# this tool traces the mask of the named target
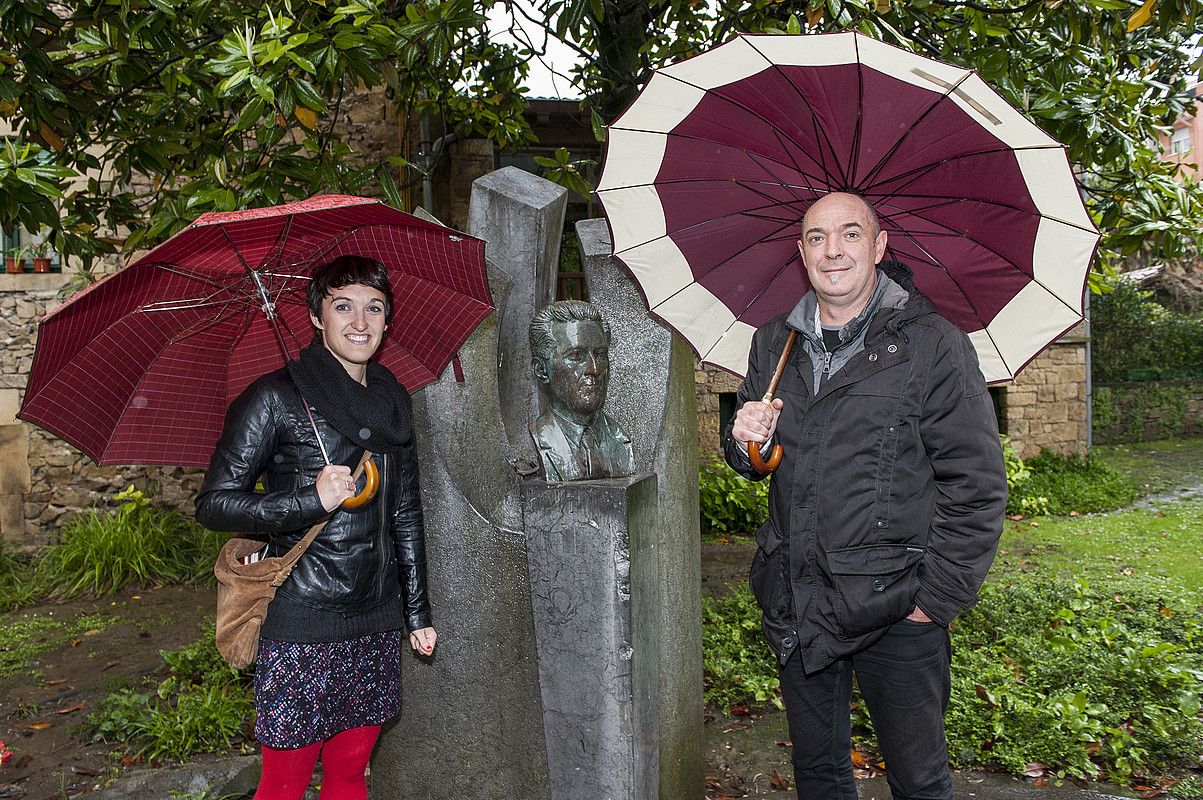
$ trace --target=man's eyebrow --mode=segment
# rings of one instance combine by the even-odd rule
[[[863,229],[865,227],[859,222],[854,220],[849,222],[843,223],[840,227],[842,230],[854,227]],[[822,233],[824,229],[814,226],[804,230],[804,235],[808,235],[812,233]]]

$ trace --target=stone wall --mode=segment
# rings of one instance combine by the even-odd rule
[[[1109,386],[1096,386],[1094,390],[1094,442],[1101,444],[1116,444],[1203,435],[1203,382],[1177,381],[1153,381],[1149,382],[1116,384]]]
[[[1065,454],[1086,454],[1088,445],[1086,348],[1084,336],[1071,334],[1049,348],[1023,370],[1014,381],[1003,388],[1000,403],[1000,429],[1011,437],[1012,443],[1020,457],[1027,458],[1036,455],[1044,448]]]
[[[703,461],[707,452],[717,454],[721,453],[721,442],[720,395],[724,393],[735,393],[741,382],[741,378],[718,368],[702,365],[695,360],[695,378],[697,397],[697,407],[699,446],[699,454]]]
[[[1085,453],[1087,448],[1086,361],[1086,337],[1075,331],[1047,350],[1024,369],[1015,381],[1000,388],[1000,428],[1011,436],[1013,444],[1022,457],[1034,456],[1043,448],[1065,453]],[[701,453],[720,453],[720,393],[736,392],[741,379],[714,367],[697,365],[695,375],[697,394],[699,446]]]

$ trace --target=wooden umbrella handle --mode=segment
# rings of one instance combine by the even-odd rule
[[[756,471],[763,475],[772,474],[779,466],[784,455],[783,447],[775,442],[770,449],[768,460],[762,459],[760,442],[748,442],[748,449],[749,460]],[[774,395],[797,337],[797,330],[791,330],[788,336],[773,377],[766,392],[761,401],[767,404],[772,402]]]
[[[761,458],[761,445],[757,442],[748,442],[748,455],[753,468],[762,475],[768,475],[775,471],[780,465],[783,455],[783,447],[779,444],[774,443],[770,448],[768,461]]]
[[[368,460],[364,462],[365,486],[363,490],[355,496],[342,501],[341,507],[345,509],[356,509],[371,501],[379,490],[379,472],[374,462]]]

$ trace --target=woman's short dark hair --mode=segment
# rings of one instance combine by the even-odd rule
[[[391,322],[394,300],[387,269],[381,262],[369,257],[354,255],[343,255],[326,262],[314,269],[307,290],[307,299],[309,310],[314,317],[321,318],[322,301],[334,290],[353,284],[361,284],[376,290],[384,295],[386,303],[386,323]]]

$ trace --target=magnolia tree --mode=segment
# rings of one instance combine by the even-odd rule
[[[236,0],[65,0],[49,7],[37,0],[0,0],[0,117],[16,131],[0,151],[0,226],[48,229],[55,248],[89,262],[98,254],[149,246],[204,212],[270,204],[325,191],[354,192],[372,183],[398,203],[398,182],[416,180],[425,163],[415,152],[355,154],[336,123],[343,98],[358,87],[383,86],[401,115],[437,114],[445,129],[515,147],[532,138],[522,115],[526,69],[552,37],[576,50],[580,61],[567,77],[582,92],[599,137],[658,66],[701,52],[741,32],[826,32],[852,29],[913,51],[973,69],[1061,143],[1080,170],[1087,206],[1104,233],[1102,268],[1139,249],[1157,258],[1180,256],[1199,243],[1203,193],[1161,158],[1156,136],[1193,104],[1191,89],[1199,77],[1194,35],[1199,11],[1190,0],[840,0],[503,0],[520,44],[503,44],[485,22],[488,0],[451,0],[410,3],[393,0],[268,0],[255,6]],[[579,168],[562,153],[545,161],[552,177],[586,190]],[[131,231],[122,241],[97,237],[100,229]]]

